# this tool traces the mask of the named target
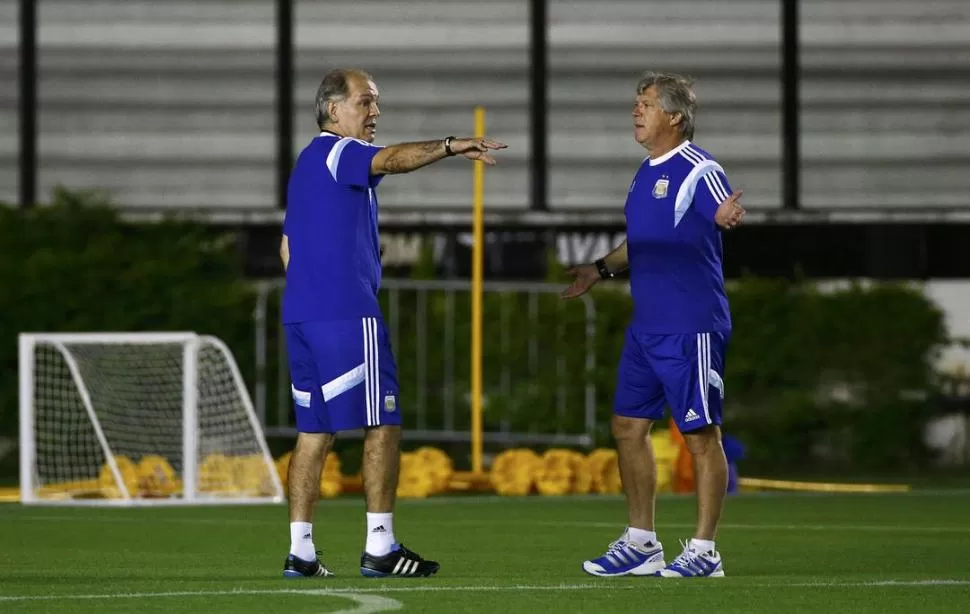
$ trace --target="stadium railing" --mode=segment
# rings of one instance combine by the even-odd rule
[[[483,290],[486,322],[483,347],[485,379],[483,440],[488,443],[554,445],[592,447],[595,441],[596,417],[596,308],[589,294],[576,301],[560,301],[561,284],[485,281]],[[380,297],[398,367],[406,439],[433,442],[470,442],[470,283],[465,280],[423,280],[383,279]],[[288,372],[278,311],[283,281],[259,281],[254,316],[255,356],[254,406],[268,436],[295,436]],[[349,437],[362,436],[362,432],[350,432]]]

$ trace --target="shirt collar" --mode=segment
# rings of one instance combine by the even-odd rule
[[[664,163],[690,145],[691,141],[689,139],[685,139],[682,143],[670,151],[659,157],[660,158],[652,159],[648,158],[650,166],[655,166]]]

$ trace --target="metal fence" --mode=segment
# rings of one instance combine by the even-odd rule
[[[596,384],[593,374],[596,367],[596,314],[594,302],[588,294],[575,301],[560,300],[561,285],[537,283],[485,282],[483,289],[484,316],[483,355],[483,438],[488,443],[593,446],[596,423]],[[380,300],[397,362],[406,439],[455,443],[470,440],[470,282],[461,280],[420,280],[383,279]],[[288,368],[278,312],[283,280],[258,283],[258,301],[254,312],[255,362],[254,405],[268,435],[295,436]],[[359,437],[363,431],[347,433]]]

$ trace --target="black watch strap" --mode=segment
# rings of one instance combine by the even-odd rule
[[[601,279],[611,279],[615,277],[614,273],[612,273],[606,265],[605,258],[602,258],[595,261],[594,263],[597,269]]]
[[[451,147],[451,142],[456,138],[453,136],[449,136],[444,139],[444,148],[447,156],[453,156],[457,154],[453,151]]]

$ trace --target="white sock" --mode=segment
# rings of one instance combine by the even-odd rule
[[[637,528],[629,527],[627,531],[627,540],[641,546],[652,546],[658,543],[656,532]]]
[[[703,540],[695,538],[690,539],[690,547],[697,552],[704,553],[715,553],[715,542],[712,540]]]
[[[376,556],[382,556],[389,553],[395,541],[393,529],[393,513],[367,513],[367,534],[366,538],[365,551],[369,554]]]
[[[290,554],[307,561],[312,561],[317,559],[312,534],[312,524],[307,522],[291,522],[290,527],[291,541]]]

